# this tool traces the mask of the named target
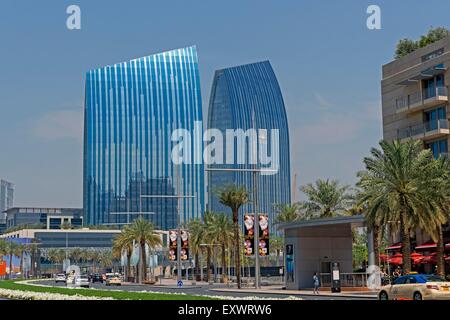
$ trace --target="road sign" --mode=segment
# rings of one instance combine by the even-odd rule
[[[181,280],[180,279],[177,283],[178,287],[182,287],[183,285],[183,281]]]

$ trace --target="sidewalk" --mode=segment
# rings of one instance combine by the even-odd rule
[[[280,294],[294,296],[302,295],[309,296],[315,296],[312,290],[284,290],[279,287],[264,287],[258,290],[249,288],[240,289],[234,288],[213,288],[209,291],[224,292],[235,292],[257,294]],[[324,291],[320,291],[319,296],[324,297],[341,297],[356,298],[377,299],[377,292],[375,291],[364,292],[358,291],[348,291],[337,293],[333,293]]]

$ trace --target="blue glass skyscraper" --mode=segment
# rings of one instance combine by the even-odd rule
[[[171,137],[173,130],[180,128],[193,131],[195,121],[202,121],[201,99],[197,53],[195,47],[188,47],[144,57],[88,71],[86,77],[84,139],[84,185],[83,198],[85,214],[85,224],[92,225],[129,222],[140,214],[153,222],[158,229],[167,229],[176,227],[177,211],[182,222],[202,215],[204,208],[204,169],[202,164],[190,165],[174,165],[171,159],[172,142]],[[188,195],[193,197],[181,199],[179,207],[177,198],[150,198],[149,195]]]
[[[279,129],[279,135],[279,167],[277,173],[270,175],[260,175],[258,185],[258,208],[261,213],[268,213],[273,232],[273,224],[276,213],[274,205],[279,204],[290,204],[291,198],[289,137],[288,124],[282,93],[272,67],[268,61],[264,61],[215,71],[208,114],[208,129],[217,128],[225,135],[226,129],[241,129],[245,131],[251,128],[260,129]],[[220,203],[216,194],[219,189],[227,185],[232,184],[245,187],[252,197],[253,185],[252,173],[247,172],[217,171],[209,171],[208,176],[208,206],[209,210],[220,212],[230,212],[229,208],[225,207]],[[238,164],[211,165],[215,168],[243,168],[248,169],[255,168],[250,164]],[[253,212],[251,203],[242,207],[240,214]],[[226,148],[224,143],[224,152],[230,151]],[[273,144],[273,140],[266,143]],[[264,168],[260,166],[256,168]]]

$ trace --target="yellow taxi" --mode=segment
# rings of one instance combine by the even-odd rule
[[[106,280],[105,284],[108,286],[114,285],[119,286],[121,286],[122,282],[121,278],[119,274],[115,274],[111,273],[112,274],[106,274]]]
[[[381,288],[378,294],[379,300],[450,300],[450,282],[448,282],[436,275],[422,274],[407,274],[409,275],[402,276],[398,278],[391,284],[386,285]]]

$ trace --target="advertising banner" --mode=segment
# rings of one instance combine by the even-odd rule
[[[286,247],[285,263],[286,267],[286,282],[291,283],[295,282],[294,281],[295,266],[294,263],[294,245],[292,244],[287,244]]]
[[[0,261],[0,277],[2,277],[6,275],[6,261]]]
[[[169,254],[168,256],[169,262],[173,262],[177,261],[177,256],[178,234],[177,230],[169,230]]]
[[[186,230],[182,230],[181,233],[181,244],[180,257],[181,261],[185,261],[189,260],[189,234]]]
[[[263,214],[259,214],[259,255],[262,256],[269,256],[269,226],[268,215]]]
[[[254,253],[254,215],[250,214],[245,214],[244,217],[244,240],[245,256],[252,256]]]

